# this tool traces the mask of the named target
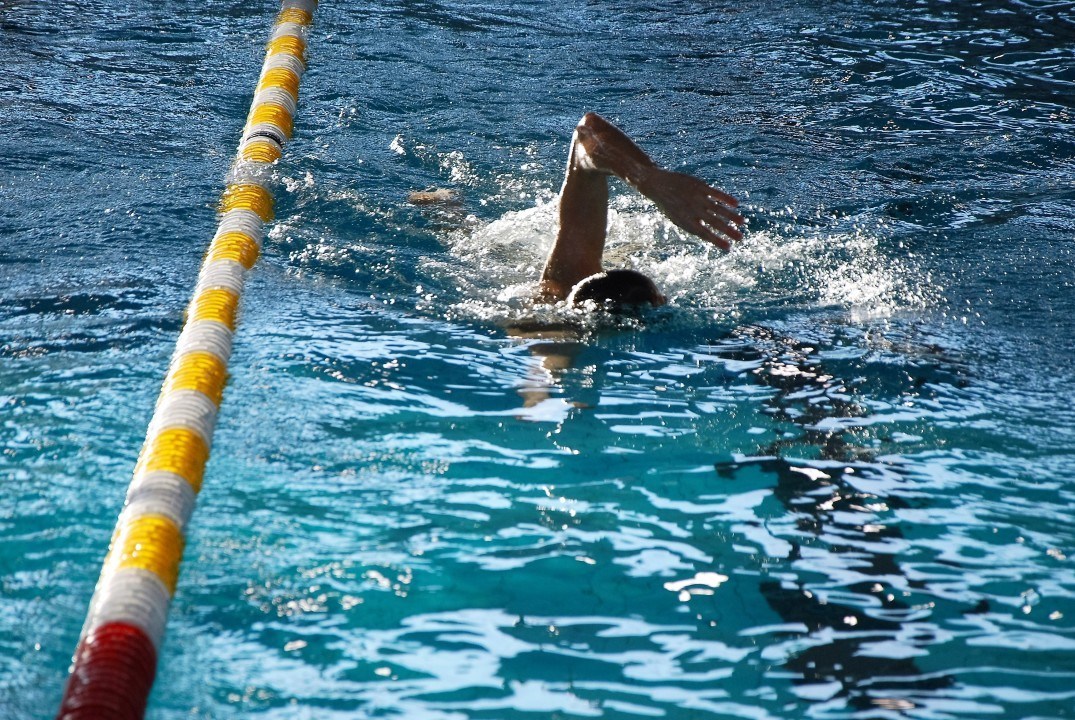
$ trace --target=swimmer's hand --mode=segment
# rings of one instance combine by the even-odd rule
[[[432,190],[410,192],[407,197],[407,202],[414,205],[447,204],[452,204],[458,201],[458,194],[453,190],[441,188],[437,188]]]
[[[739,227],[745,224],[745,219],[734,210],[739,204],[735,198],[690,175],[650,166],[636,184],[640,192],[652,200],[665,215],[677,226],[727,251],[733,243],[742,239],[743,235]]]

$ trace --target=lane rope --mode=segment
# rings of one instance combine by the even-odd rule
[[[185,530],[201,486],[225,382],[245,274],[259,257],[266,224],[273,218],[273,196],[269,186],[270,165],[279,159],[292,132],[300,79],[305,69],[306,37],[318,0],[283,0],[275,21],[247,121],[221,201],[218,227],[205,256],[181,334],[167,373],[87,615],[58,714],[58,720],[141,720],[145,713],[185,543]]]

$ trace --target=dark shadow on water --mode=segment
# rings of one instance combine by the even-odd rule
[[[892,510],[907,506],[907,501],[895,494],[865,490],[874,485],[882,487],[895,474],[845,430],[825,430],[827,418],[865,417],[869,411],[855,403],[837,369],[816,357],[816,348],[763,327],[743,327],[733,333],[734,349],[716,349],[717,354],[740,361],[762,361],[754,373],[755,382],[777,391],[763,403],[763,410],[796,430],[762,448],[759,457],[718,464],[715,471],[725,482],[761,474],[772,478],[773,493],[794,523],[791,551],[783,563],[798,576],[796,580],[764,581],[759,587],[767,603],[786,623],[803,625],[802,642],[809,647],[794,653],[782,666],[795,674],[792,682],[844,700],[857,711],[882,710],[909,717],[956,681],[949,675],[925,674],[912,655],[925,655],[930,633],[915,629],[924,625],[921,612],[902,599],[925,585],[906,576],[896,559],[904,537],[899,526],[885,516]],[[824,568],[809,560],[820,554],[842,559],[840,574],[817,578]],[[881,645],[887,641],[914,648],[910,657],[894,656]],[[857,574],[862,578],[849,583],[839,575]],[[855,597],[856,602],[841,602],[840,595]],[[907,376],[906,383],[921,385],[915,378]],[[935,366],[932,372],[948,374]]]

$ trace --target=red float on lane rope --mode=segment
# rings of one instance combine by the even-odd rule
[[[140,720],[144,714],[149,692],[155,676],[157,656],[152,640],[140,628],[124,623],[116,622],[103,625],[90,632],[83,640],[76,653],[75,662],[57,718],[63,720]]]

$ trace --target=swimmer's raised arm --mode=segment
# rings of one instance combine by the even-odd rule
[[[738,228],[745,220],[733,210],[739,204],[734,198],[694,177],[661,168],[620,130],[595,113],[587,113],[575,129],[559,204],[559,230],[541,278],[539,295],[550,300],[564,300],[580,282],[601,272],[607,220],[608,191],[606,178],[609,174],[621,178],[656,203],[659,209],[676,225],[725,250],[743,236]],[[664,299],[649,280],[643,295],[649,293],[654,304],[664,303]]]
[[[579,124],[576,130],[579,147],[577,161],[589,165],[589,169],[620,177],[654,202],[671,221],[681,228],[728,251],[732,243],[741,239],[743,235],[737,227],[746,221],[734,210],[739,204],[735,198],[690,175],[663,169],[655,163],[619,129],[595,113],[587,113]]]

